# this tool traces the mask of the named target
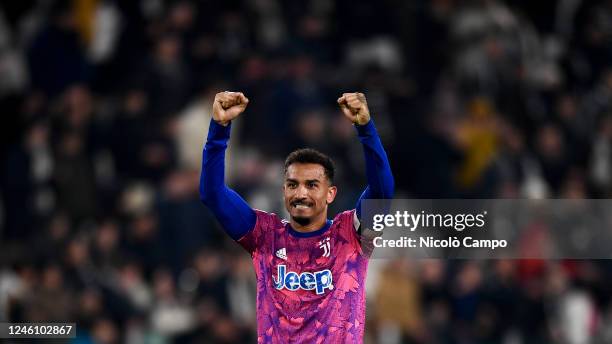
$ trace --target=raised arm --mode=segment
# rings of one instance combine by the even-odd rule
[[[230,135],[231,121],[243,112],[248,104],[248,99],[240,92],[221,92],[216,95],[213,104],[213,118],[210,124],[208,136],[203,152],[202,166],[200,180],[200,200],[210,208],[225,230],[234,240],[238,240],[254,227],[256,222],[256,215],[254,211],[242,197],[225,185],[224,172],[225,152]]]
[[[356,207],[357,216],[361,217],[361,201],[364,199],[389,199],[393,197],[394,191],[394,181],[389,162],[373,122],[370,117],[369,109],[364,93],[345,93],[337,100],[344,115],[355,125],[359,139],[363,146],[366,166],[366,173],[368,185],[357,202]]]

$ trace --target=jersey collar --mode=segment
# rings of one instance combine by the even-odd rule
[[[300,232],[293,229],[289,222],[287,222],[286,226],[290,234],[296,237],[303,238],[312,237],[320,235],[326,232],[331,226],[333,222],[333,220],[332,220],[327,219],[325,224],[324,226],[317,230],[309,232]]]

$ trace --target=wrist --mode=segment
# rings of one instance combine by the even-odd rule
[[[376,129],[374,125],[374,122],[371,118],[369,121],[362,125],[360,125],[356,123],[354,125],[356,129],[358,136],[362,137],[366,137],[374,135],[376,135]]]
[[[224,127],[227,127],[230,123],[232,121],[224,121],[213,119],[215,123],[216,123]]]
[[[363,121],[356,120],[354,123],[355,126],[364,126],[368,125],[371,121],[371,118],[367,118],[367,120],[361,120]]]
[[[229,137],[229,133],[231,129],[231,121],[227,121],[227,123],[225,126],[213,119],[211,119],[209,129],[209,138],[214,138]]]

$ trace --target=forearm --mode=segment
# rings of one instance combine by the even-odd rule
[[[372,120],[371,119],[368,123],[362,126],[356,125],[356,129],[358,134],[359,139],[363,146],[366,169],[366,174],[368,185],[358,201],[357,206],[357,212],[359,217],[361,214],[361,208],[360,204],[362,199],[392,199],[394,192],[394,180],[387,156]]]
[[[209,207],[215,215],[225,230],[232,238],[236,240],[240,238],[255,226],[256,218],[255,212],[251,208],[239,195],[225,185],[224,176],[225,152],[231,129],[231,124],[227,126],[222,126],[211,120],[207,141],[204,147],[200,180],[200,200]]]

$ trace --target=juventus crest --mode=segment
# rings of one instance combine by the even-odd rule
[[[328,237],[319,242],[318,244],[320,249],[324,250],[323,251],[322,257],[329,257],[331,252],[330,242],[330,238]]]

